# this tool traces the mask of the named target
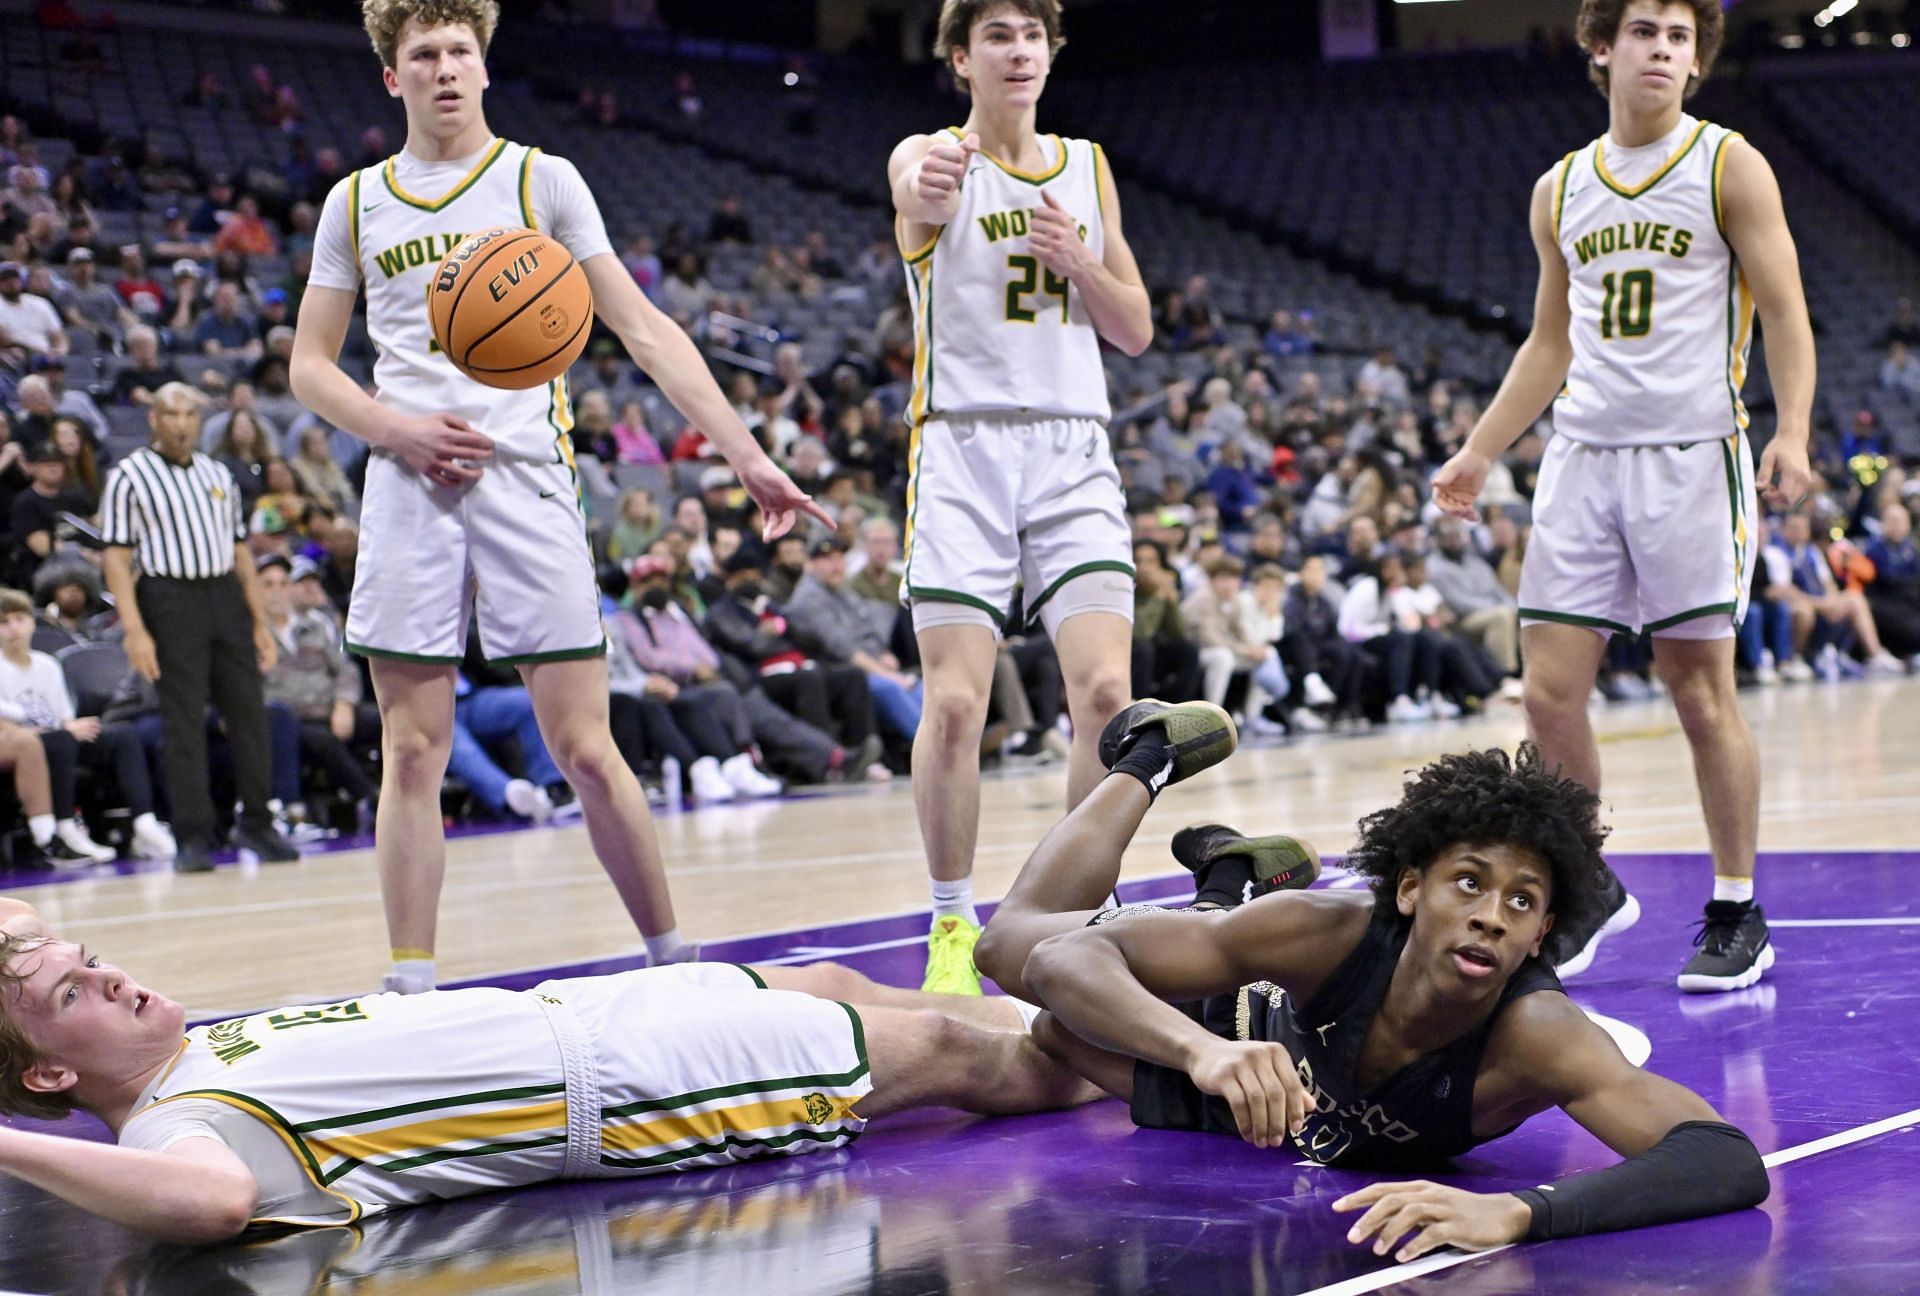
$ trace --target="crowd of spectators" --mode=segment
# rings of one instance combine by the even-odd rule
[[[905,775],[922,702],[912,633],[899,605],[913,337],[896,251],[882,236],[844,264],[820,232],[789,245],[756,239],[756,216],[738,194],[722,194],[703,229],[614,230],[636,283],[701,343],[730,357],[716,368],[737,412],[836,521],[764,545],[751,500],[697,427],[679,427],[612,337],[598,337],[573,375],[574,431],[606,608],[615,738],[655,794],[707,803],[770,795],[789,785]],[[341,150],[304,139],[298,98],[261,67],[235,92],[204,76],[185,93],[277,125],[291,141],[281,174],[255,189],[114,145],[50,172],[17,118],[0,127],[0,583],[26,592],[32,646],[48,653],[115,641],[115,616],[101,596],[93,522],[114,447],[112,414],[145,407],[163,384],[185,380],[206,398],[202,448],[233,474],[281,660],[268,677],[277,811],[311,833],[363,825],[377,791],[378,714],[340,632],[355,570],[364,447],[298,405],[286,373],[317,205],[348,168]],[[1476,526],[1437,517],[1426,483],[1472,428],[1485,395],[1449,372],[1440,354],[1328,354],[1316,334],[1310,303],[1280,303],[1261,321],[1226,319],[1200,274],[1155,289],[1156,346],[1199,363],[1170,385],[1116,385],[1112,442],[1136,542],[1135,692],[1219,702],[1265,737],[1439,720],[1518,700],[1518,578],[1548,423],[1527,434],[1493,470]],[[1852,428],[1817,431],[1815,498],[1781,518],[1754,520],[1762,555],[1740,644],[1742,677],[1756,684],[1920,667],[1920,561],[1907,508],[1920,483],[1880,442],[1866,406]],[[451,783],[454,811],[541,820],[568,813],[572,800],[540,741],[523,688],[471,654],[465,668]],[[133,752],[152,775],[151,690],[135,677],[75,706],[28,706],[0,667],[0,721],[92,745],[116,731],[109,756],[79,762],[88,811],[127,825],[122,846],[159,855],[166,789],[154,778],[142,799]],[[982,756],[1014,765],[1063,759],[1061,681],[1050,644],[1010,608]],[[791,303],[863,292],[875,322],[833,341],[830,361],[810,369],[796,337],[762,348],[756,339]],[[1880,381],[1887,390],[1920,395],[1920,324],[1905,301],[1891,315]],[[1611,645],[1600,691],[1613,700],[1656,692],[1648,644],[1622,636]],[[164,192],[152,237],[119,248],[101,245],[93,212],[143,207]],[[741,291],[716,290],[705,265],[720,244],[745,245],[757,263]],[[63,805],[53,840],[103,850]],[[392,148],[377,126],[347,150],[364,166]]]

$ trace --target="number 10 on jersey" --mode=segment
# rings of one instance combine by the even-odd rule
[[[1603,279],[1604,295],[1601,320],[1601,333],[1604,340],[1645,337],[1650,331],[1655,292],[1654,278],[1652,270],[1640,269],[1617,274],[1608,272]]]

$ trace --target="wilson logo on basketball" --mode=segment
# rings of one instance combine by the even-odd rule
[[[427,295],[430,328],[441,353],[468,378],[496,389],[525,390],[558,379],[583,351],[595,309],[586,273],[563,244],[534,229],[501,228],[478,234],[447,254],[434,272],[432,288]]]

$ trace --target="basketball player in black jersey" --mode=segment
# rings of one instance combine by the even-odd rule
[[[1116,884],[1122,856],[1158,790],[1226,758],[1236,741],[1231,721],[1217,707],[1144,701],[1119,713],[1101,740],[1110,775],[1041,842],[980,939],[978,965],[1007,991],[1045,1006],[1033,1033],[1048,1052],[1131,1105],[1137,1124],[1237,1134],[1259,1147],[1292,1148],[1321,1163],[1402,1171],[1435,1166],[1557,1105],[1626,1159],[1618,1165],[1519,1193],[1481,1194],[1424,1182],[1380,1182],[1335,1202],[1336,1211],[1364,1211],[1348,1238],[1405,1261],[1442,1245],[1471,1248],[1661,1223],[1754,1206],[1768,1195],[1768,1176],[1752,1143],[1691,1090],[1629,1064],[1609,1036],[1567,999],[1539,947],[1555,920],[1576,920],[1604,901],[1597,797],[1545,767],[1530,744],[1514,760],[1498,750],[1443,757],[1409,779],[1401,803],[1366,817],[1346,866],[1373,879],[1372,891],[1300,891],[1318,872],[1312,849],[1287,837],[1250,841],[1218,826],[1184,833],[1175,848],[1225,911],[1097,910]],[[1242,871],[1239,887],[1217,875]]]

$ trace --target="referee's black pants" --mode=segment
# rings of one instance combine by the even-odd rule
[[[196,581],[144,575],[135,588],[142,616],[155,644],[160,676],[157,682],[164,733],[164,766],[171,804],[173,830],[180,845],[215,846],[216,817],[209,790],[206,709],[210,700],[222,717],[231,751],[243,826],[264,832],[273,826],[269,809],[272,761],[260,674],[253,641],[253,620],[237,577],[229,575]]]

